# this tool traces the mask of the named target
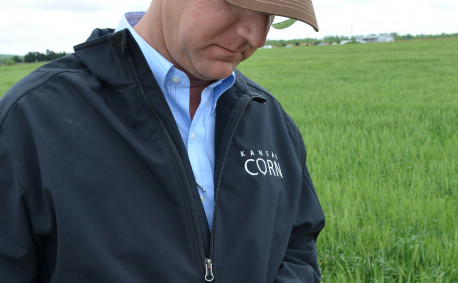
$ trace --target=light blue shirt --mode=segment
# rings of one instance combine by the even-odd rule
[[[189,158],[196,181],[196,188],[199,192],[204,208],[209,226],[212,226],[214,206],[214,183],[213,179],[215,158],[214,147],[215,119],[215,110],[217,101],[222,94],[235,83],[235,78],[234,73],[224,79],[217,81],[203,90],[200,104],[192,120],[189,113],[190,83],[188,76],[183,72],[174,67],[172,63],[167,60],[147,43],[132,27],[143,17],[144,12],[129,12],[122,17],[116,30],[128,29],[134,37],[149,65],[155,78],[159,85],[168,103],[178,127],[185,146],[187,150]]]

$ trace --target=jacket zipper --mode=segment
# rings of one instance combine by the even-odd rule
[[[130,54],[128,54],[127,58],[139,89],[142,99],[160,126],[161,130],[165,137],[176,159],[182,179],[185,185],[185,193],[191,212],[194,230],[196,234],[196,238],[201,259],[203,259],[204,267],[204,280],[207,282],[212,282],[215,278],[213,267],[214,240],[216,212],[217,208],[216,204],[222,175],[222,170],[226,161],[228,148],[243,114],[249,104],[253,100],[260,100],[266,102],[263,97],[256,95],[250,97],[236,105],[236,107],[240,105],[240,109],[228,140],[223,159],[219,172],[217,185],[215,191],[215,207],[213,215],[212,229],[210,239],[209,256],[206,257],[199,223],[197,213],[189,184],[183,161],[166,127],[163,123],[159,115],[149,101],[146,95],[137,72],[132,58]]]
[[[228,149],[232,139],[234,135],[238,125],[246,109],[251,101],[257,100],[263,103],[266,102],[264,98],[258,95],[254,95],[247,98],[243,101],[239,102],[236,106],[241,108],[238,111],[234,125],[229,125],[228,128],[232,130],[227,140],[226,146],[224,148],[224,157],[221,163],[221,165],[216,172],[218,172],[218,177],[215,189],[215,205],[213,215],[212,228],[210,237],[209,256],[208,258],[205,258],[205,280],[208,282],[214,281],[215,277],[213,271],[213,265],[214,247],[215,227],[216,223],[217,203],[222,175],[223,169],[226,162]],[[225,140],[224,138],[221,140]]]
[[[185,170],[183,161],[167,129],[159,115],[149,101],[144,90],[137,72],[132,58],[130,54],[126,54],[130,67],[135,78],[137,87],[140,93],[141,98],[159,125],[169,147],[175,157],[181,177],[184,184],[184,189],[188,205],[191,212],[192,222],[200,256],[203,261],[205,266],[204,279],[207,280],[213,281],[214,278],[213,273],[212,261],[206,258],[197,213],[191,192],[191,189],[189,185],[189,181]]]
[[[212,260],[207,258],[205,260],[205,281],[210,282],[214,280],[213,267]]]

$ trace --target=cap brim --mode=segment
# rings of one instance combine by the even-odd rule
[[[236,6],[250,10],[255,11],[266,13],[268,14],[282,16],[299,20],[308,24],[314,28],[314,30],[318,32],[319,30],[313,6],[311,0],[225,0],[229,3]]]

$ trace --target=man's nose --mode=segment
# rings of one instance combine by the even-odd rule
[[[252,11],[240,8],[240,9],[237,13],[239,17],[239,20],[236,26],[236,31],[238,35],[244,38],[254,47],[260,47],[264,46],[268,32],[270,28],[270,16],[264,13]]]

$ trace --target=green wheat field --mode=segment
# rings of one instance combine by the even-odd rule
[[[458,282],[457,265],[458,228],[457,224],[458,176],[458,39],[436,40],[335,46],[262,49],[238,68],[273,93],[296,122],[303,135],[308,152],[307,163],[325,214],[327,223],[317,242],[323,282]],[[38,66],[34,64],[0,68],[0,94],[4,93],[13,83]]]

